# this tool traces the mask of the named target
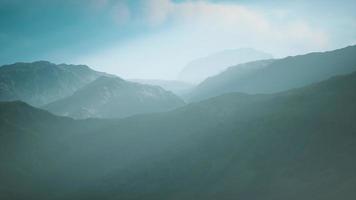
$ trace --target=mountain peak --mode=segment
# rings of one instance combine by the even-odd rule
[[[84,65],[57,65],[47,61],[37,61],[29,63],[21,62],[0,67],[0,100],[5,101],[22,100],[32,105],[41,106],[70,95],[75,91],[100,76],[105,75],[103,73],[95,71]]]

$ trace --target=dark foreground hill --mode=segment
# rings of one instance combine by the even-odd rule
[[[114,118],[125,117],[137,114],[167,111],[184,105],[185,103],[178,97],[171,92],[165,90],[161,87],[130,82],[117,77],[108,77],[102,76],[77,91],[72,95],[44,106],[43,108],[59,115],[81,119],[93,117],[100,118]]]
[[[62,64],[58,65],[45,61],[37,61],[39,62],[27,63],[17,63],[10,65],[5,65],[0,67],[0,101],[7,101],[20,100],[35,106],[40,106],[65,97],[71,94],[78,89],[99,77],[107,74],[95,71],[84,65],[70,65]]]
[[[313,53],[280,59],[266,60],[242,64],[228,68],[227,70],[215,76],[208,78],[196,87],[186,98],[190,101],[197,101],[220,95],[225,93],[234,92],[240,92],[252,94],[261,93],[270,93],[279,92],[303,86],[324,80],[336,75],[348,74],[356,70],[356,46],[349,46],[349,47],[327,52],[317,53]]]
[[[282,200],[286,199],[323,200],[332,200],[337,199],[352,200],[356,198],[356,162],[354,158],[356,151],[356,73],[349,75],[335,77],[323,82],[302,88],[276,94],[264,95],[228,94],[197,103],[191,104],[171,112],[138,116],[119,120],[83,120],[77,121],[52,115],[19,102],[0,103],[0,164],[0,199],[182,199],[253,199]]]

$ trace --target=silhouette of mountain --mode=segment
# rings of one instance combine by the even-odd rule
[[[107,74],[95,71],[84,65],[70,65],[62,64],[58,65],[45,61],[37,61],[39,62],[27,63],[17,63],[0,67],[0,101],[6,101],[21,100],[35,106],[41,106],[70,95],[79,88],[101,76],[107,75]]]
[[[176,80],[164,80],[146,79],[133,79],[130,81],[137,82],[143,84],[153,85],[162,87],[164,89],[172,92],[179,96],[185,95],[186,94],[190,92],[194,87],[194,85],[192,84]]]
[[[106,77],[102,76],[77,91],[72,95],[63,99],[56,101],[45,106],[43,108],[59,115],[68,116],[75,118],[87,118],[91,117],[104,118],[111,118],[126,117],[132,115],[143,113],[166,111],[184,105],[184,102],[178,97],[172,93],[157,86],[145,85],[137,83],[126,81],[117,77]]]
[[[324,80],[333,76],[337,75],[350,73],[356,70],[356,46],[350,46],[348,47],[328,52],[318,53],[313,53],[280,59],[259,61],[255,62],[247,63],[231,67],[218,75],[208,78],[196,87],[186,98],[190,101],[197,101],[208,98],[231,92],[241,92],[253,94],[258,93],[271,93],[283,91],[290,89],[304,86],[313,83]]]
[[[0,103],[0,125],[1,129],[0,152],[1,165],[0,194],[3,199],[173,199],[314,199],[354,199],[356,195],[354,188],[356,181],[355,169],[356,137],[355,133],[356,103],[356,72],[349,75],[338,76],[316,84],[275,94],[264,94],[252,95],[237,93],[227,94],[197,103],[193,103],[170,112],[144,115],[115,120],[74,120],[63,117],[57,117],[19,102]]]
[[[187,64],[187,66],[180,72],[179,79],[186,82],[198,83],[211,76],[216,75],[223,71],[230,66],[257,60],[269,59],[273,57],[269,54],[249,48],[244,48],[240,49],[236,49],[226,50],[198,59],[194,60]]]

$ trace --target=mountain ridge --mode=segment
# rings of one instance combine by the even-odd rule
[[[61,64],[57,65],[46,61],[36,61],[38,62],[26,63],[24,62],[7,65],[0,67],[0,101],[21,100],[36,106],[40,106],[72,94],[76,90],[100,76],[109,76],[108,74],[92,70],[87,65],[73,65]]]
[[[186,82],[197,83],[201,82],[206,78],[217,74],[226,69],[227,67],[246,62],[252,61],[273,58],[270,54],[257,50],[250,48],[243,48],[239,49],[231,49],[225,50],[203,57],[194,60],[188,63],[182,70],[179,75],[179,79]]]
[[[66,118],[49,117],[48,123],[35,123],[33,127],[29,126],[15,115],[9,122],[18,126],[27,126],[26,130],[40,136],[25,140],[22,134],[18,134],[16,140],[8,138],[1,143],[11,140],[23,150],[15,152],[13,157],[6,156],[8,146],[3,146],[2,156],[3,163],[17,163],[26,173],[20,176],[18,171],[6,165],[0,166],[8,178],[0,180],[1,185],[10,185],[6,180],[20,181],[24,186],[18,186],[15,197],[26,196],[60,199],[141,199],[143,195],[147,199],[236,199],[236,197],[247,199],[317,199],[330,200],[336,197],[351,200],[356,194],[351,185],[356,182],[356,177],[353,173],[356,162],[352,159],[356,151],[355,124],[353,120],[356,116],[356,72],[346,75],[342,75],[301,88],[274,94],[257,94],[253,95],[237,93],[226,94],[163,113],[148,114],[113,120],[73,120]],[[16,113],[10,110],[0,109],[0,123],[7,113]],[[1,194],[6,196],[10,192],[1,187]],[[33,108],[30,112],[43,112]],[[37,179],[41,174],[47,179]],[[14,159],[25,157],[19,161]],[[65,119],[65,123],[58,120]],[[32,188],[28,192],[25,188]],[[51,159],[55,155],[56,159]]]
[[[304,86],[316,82],[321,81],[336,75],[350,73],[356,70],[356,46],[349,46],[347,47],[331,51],[321,52],[317,52],[267,61],[259,61],[242,64],[228,68],[227,70],[215,76],[208,78],[196,87],[186,98],[190,101],[196,101],[229,92],[260,93],[271,93],[283,91],[290,89]],[[243,67],[247,69],[252,68],[256,65],[264,65],[264,66],[251,71],[248,74],[239,69]]]
[[[152,86],[126,81],[117,77],[108,77],[102,76],[75,92],[72,95],[44,106],[43,108],[59,115],[74,117],[78,119],[95,117],[104,118],[119,118],[142,113],[166,111],[184,105],[184,101],[172,93],[158,86]]]

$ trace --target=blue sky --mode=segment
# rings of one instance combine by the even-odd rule
[[[230,0],[220,1],[216,0],[204,1],[146,0],[42,0],[0,0],[0,64],[5,64],[21,61],[48,60],[57,63],[87,64],[95,69],[116,74],[125,78],[147,78],[174,79],[188,61],[225,49],[248,47],[254,48],[268,52],[277,57],[300,54],[315,51],[322,51],[356,44],[356,5],[355,1],[346,0],[342,1],[324,1],[318,0],[310,2],[305,0],[289,1],[264,1]]]

